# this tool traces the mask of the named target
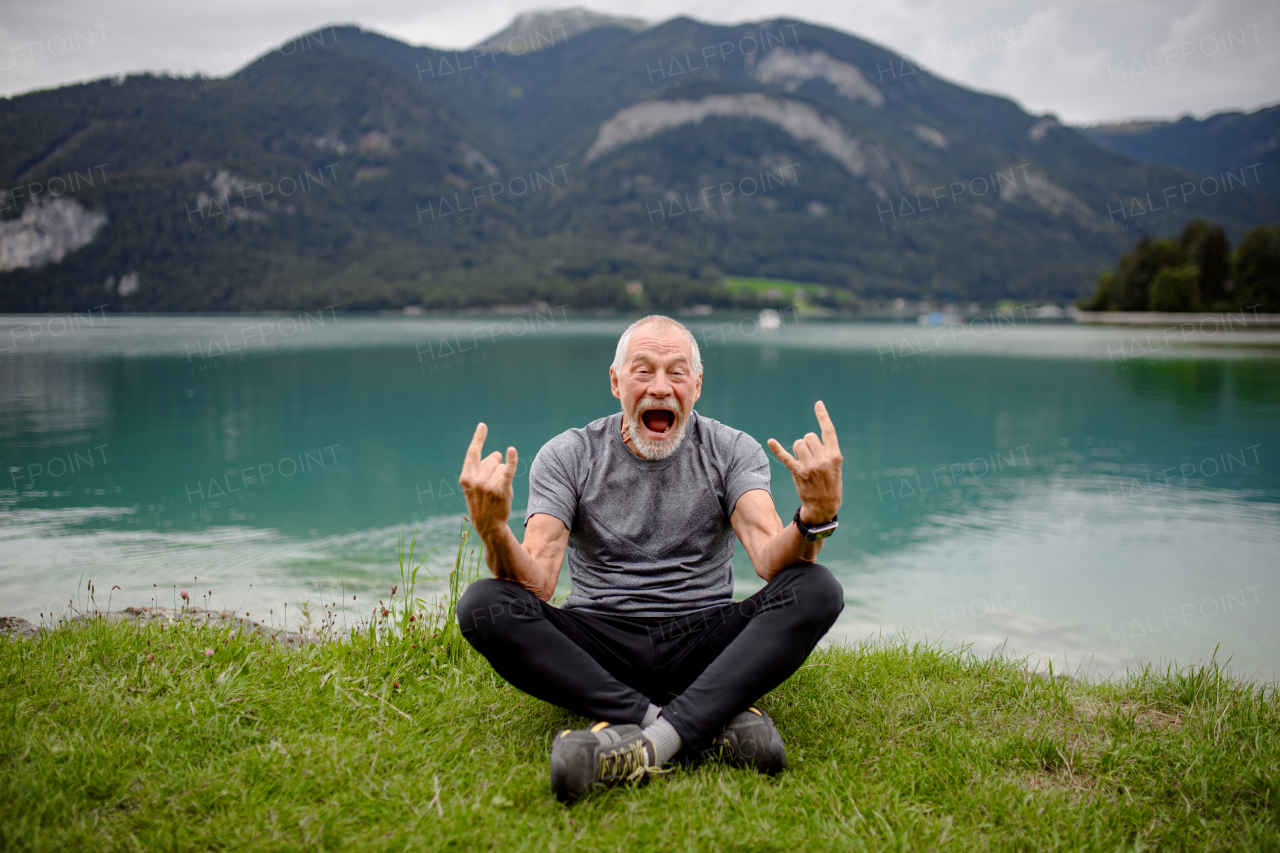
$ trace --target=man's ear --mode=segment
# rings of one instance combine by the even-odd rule
[[[617,399],[621,399],[618,376],[612,365],[609,369],[610,381],[612,395]]]
[[[693,402],[696,402],[700,397],[703,378],[703,374],[699,373],[695,383],[693,398]]]

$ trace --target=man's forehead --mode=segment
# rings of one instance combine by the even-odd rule
[[[669,358],[679,358],[692,359],[692,347],[686,336],[677,328],[652,325],[639,328],[634,331],[628,345],[629,358],[633,360],[644,355],[654,355]]]

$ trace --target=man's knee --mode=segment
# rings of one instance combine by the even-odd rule
[[[826,567],[816,563],[801,563],[786,569],[788,586],[784,595],[797,605],[808,621],[821,625],[824,631],[834,623],[844,608],[844,597],[842,585]]]
[[[491,578],[482,578],[472,583],[459,600],[457,607],[458,624],[464,634],[485,633],[501,630],[504,624],[519,616],[528,616],[538,605],[523,587],[508,581]]]

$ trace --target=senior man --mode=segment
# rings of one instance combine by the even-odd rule
[[[530,695],[600,721],[587,730],[561,732],[552,742],[551,787],[562,801],[655,771],[679,754],[695,758],[716,750],[730,760],[772,774],[785,768],[785,748],[769,716],[753,704],[795,672],[843,609],[843,589],[828,570],[815,562],[825,538],[835,531],[842,490],[837,434],[822,402],[814,406],[823,437],[809,432],[787,451],[772,437],[768,446],[793,475],[801,506],[785,527],[772,502],[767,456],[751,436],[693,412],[704,381],[697,342],[687,328],[671,318],[654,315],[633,323],[621,337],[609,372],[612,392],[621,402],[621,412],[565,432],[546,443],[532,463],[523,543],[508,527],[517,449],[481,456],[488,427],[478,424],[459,479],[493,576],[473,583],[457,605],[461,632],[505,680]],[[732,555],[739,540],[766,587],[741,602],[732,601]],[[549,605],[567,548],[572,591],[561,608]]]

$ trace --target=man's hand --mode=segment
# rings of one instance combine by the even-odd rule
[[[496,451],[482,458],[482,447],[487,434],[487,425],[479,423],[467,451],[459,482],[463,490],[473,526],[484,544],[484,557],[495,578],[519,583],[546,602],[554,592],[570,534],[568,527],[558,517],[536,512],[526,526],[522,544],[508,526],[513,496],[512,482],[516,473],[518,458],[515,447],[507,447],[505,465],[501,454]]]
[[[482,447],[487,434],[487,425],[479,423],[466,453],[459,483],[464,493],[472,523],[482,538],[508,523],[513,497],[512,482],[516,472],[518,457],[515,447],[507,447],[505,466],[500,452],[495,451],[486,457],[481,457]]]
[[[815,411],[822,433],[822,439],[810,432],[793,443],[794,456],[786,451],[779,442],[772,438],[768,440],[769,448],[792,474],[801,504],[801,519],[808,525],[824,524],[835,517],[840,507],[842,498],[841,455],[834,426],[822,402],[815,403]]]

